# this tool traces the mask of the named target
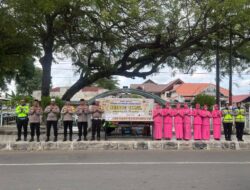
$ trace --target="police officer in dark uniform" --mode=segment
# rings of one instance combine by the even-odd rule
[[[237,108],[235,110],[235,122],[236,132],[236,136],[238,141],[243,141],[243,135],[245,123],[245,117],[246,113],[245,109],[241,106],[241,103],[237,103]]]
[[[96,139],[95,138],[96,132],[97,134],[97,139],[99,142],[100,138],[100,134],[102,123],[102,117],[103,111],[100,106],[98,101],[95,101],[95,102],[92,106],[90,111],[92,120],[92,137],[91,139],[92,141]]]

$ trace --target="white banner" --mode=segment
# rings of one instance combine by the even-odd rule
[[[100,103],[101,106],[104,111],[104,116],[105,120],[110,121],[152,121],[152,111],[154,104],[154,100],[152,99],[146,99],[132,98],[134,99],[128,98],[102,98],[104,99],[99,99]]]

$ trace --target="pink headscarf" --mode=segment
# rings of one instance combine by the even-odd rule
[[[170,108],[170,103],[168,102],[166,102],[166,108]]]
[[[214,107],[215,110],[218,110],[219,108],[218,104],[215,104]]]
[[[204,110],[208,110],[208,106],[206,105],[204,105]]]
[[[155,107],[155,109],[160,109],[162,107],[158,104],[156,104]]]
[[[184,106],[185,109],[188,109],[189,108],[187,103],[185,103]]]
[[[180,109],[181,105],[180,103],[177,103],[176,108],[179,109]]]

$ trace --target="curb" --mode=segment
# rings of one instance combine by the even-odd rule
[[[212,141],[208,142],[202,141],[188,141],[190,142],[183,141],[179,142],[175,141],[174,142],[170,141],[97,141],[79,142],[73,141],[75,142],[31,142],[33,143],[27,142],[0,142],[0,151],[61,151],[59,150],[66,151],[72,151],[77,150],[75,151],[94,150],[104,150],[120,151],[133,150],[137,151],[144,150],[170,151],[183,151],[181,150],[198,151],[200,150],[205,151],[216,150],[220,151],[237,150],[250,150],[250,142],[242,142]]]

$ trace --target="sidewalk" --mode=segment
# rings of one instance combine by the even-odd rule
[[[104,139],[104,132],[101,133],[101,141],[83,141],[79,142],[75,141],[78,139],[77,132],[76,130],[74,134],[72,142],[62,142],[63,136],[62,132],[62,128],[59,129],[58,142],[45,142],[46,135],[45,134],[45,129],[43,126],[41,130],[42,132],[40,138],[41,142],[26,142],[22,141],[18,142],[15,142],[16,138],[16,126],[7,126],[9,127],[0,128],[0,151],[73,151],[86,150],[90,151],[99,150],[109,150],[113,151],[118,150],[118,151],[131,150],[140,150],[173,151],[181,151],[185,150],[194,151],[201,150],[206,151],[217,150],[215,151],[236,150],[245,150],[250,151],[250,135],[243,135],[244,142],[238,142],[234,133],[232,136],[232,141],[225,141],[223,134],[220,141],[213,140],[213,136],[211,135],[211,141],[196,141],[192,140],[188,141],[178,141],[175,139],[168,141],[166,140],[154,141],[149,138],[148,139],[136,138],[109,138],[106,142]],[[91,136],[91,131],[88,134],[88,139],[90,140]],[[30,139],[30,135],[28,135],[28,140]],[[50,139],[53,140],[53,135]]]
[[[0,135],[0,151],[97,151],[123,151],[127,150],[136,151],[140,150],[163,151],[201,151],[226,151],[245,150],[250,151],[250,136],[244,136],[245,142],[239,142],[235,140],[235,137],[233,137],[233,141],[227,141],[223,140],[219,141],[212,140],[208,141],[196,141],[192,140],[188,141],[181,141],[173,140],[169,141],[163,140],[159,141],[155,141],[148,139],[143,140],[141,139],[115,139],[96,141],[86,141],[76,142],[77,136],[74,136],[74,140],[71,142],[62,142],[62,136],[60,136],[58,142],[45,142],[43,137],[40,142],[25,142],[23,141],[19,142],[15,142],[16,136],[12,135]]]

